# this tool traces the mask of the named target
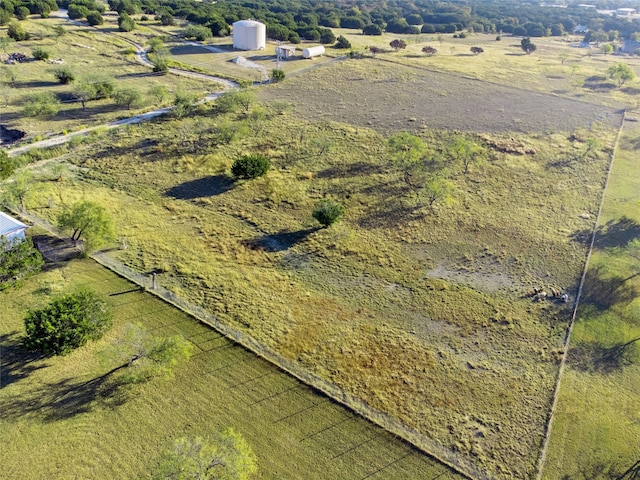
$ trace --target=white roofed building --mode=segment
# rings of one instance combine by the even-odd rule
[[[3,212],[0,212],[0,236],[5,238],[11,241],[19,241],[25,239],[25,232],[28,226],[21,222],[8,215]]]

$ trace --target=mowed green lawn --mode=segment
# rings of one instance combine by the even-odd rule
[[[179,437],[206,434],[230,426],[242,433],[258,457],[259,472],[255,478],[272,479],[356,479],[461,478],[393,436],[321,395],[194,319],[88,259],[54,267],[30,280],[20,290],[1,293],[2,317],[0,328],[2,383],[0,394],[2,417],[0,421],[0,469],[3,479],[118,479],[149,478],[163,450]],[[113,308],[115,323],[105,338],[63,357],[38,359],[19,348],[19,338],[23,331],[22,319],[26,310],[45,303],[51,296],[77,286],[87,287],[105,296]],[[114,366],[103,353],[111,347],[122,328],[130,323],[138,323],[156,336],[182,334],[195,345],[195,355],[188,363],[178,368],[174,380],[154,380],[149,383],[113,392],[97,387],[94,380]]]
[[[590,261],[584,292],[570,344],[568,364],[561,385],[558,408],[552,427],[552,434],[544,478],[551,479],[587,477],[599,471],[612,471],[619,475],[640,459],[640,345],[636,341],[620,357],[613,349],[640,337],[640,246],[634,247],[633,240],[640,241],[640,158],[638,154],[640,127],[636,121],[627,121],[613,167],[595,242],[595,249]],[[632,112],[628,116],[638,119],[638,113]]]

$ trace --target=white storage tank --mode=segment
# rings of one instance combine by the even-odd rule
[[[303,58],[308,59],[310,59],[317,56],[322,56],[325,52],[325,47],[323,46],[313,46],[315,47],[311,47],[303,49],[302,54]]]
[[[254,20],[243,20],[233,23],[233,46],[235,49],[246,50],[261,50],[265,48],[266,40],[266,28],[264,24]]]

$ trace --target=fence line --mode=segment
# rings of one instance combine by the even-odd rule
[[[541,480],[545,464],[551,436],[552,426],[558,403],[561,383],[566,366],[567,359],[571,334],[577,317],[578,308],[590,261],[591,256],[595,242],[598,227],[605,200],[614,160],[623,129],[626,116],[626,108],[622,114],[621,122],[616,137],[605,181],[603,192],[586,257],[585,264],[580,281],[571,318],[567,330],[563,347],[563,353],[558,371],[556,383],[553,395],[553,399],[546,426],[546,431],[538,462],[538,470],[536,476],[536,480]]]
[[[375,424],[405,440],[428,456],[446,466],[464,477],[474,480],[492,480],[492,476],[481,470],[467,459],[461,457],[456,453],[436,444],[420,433],[408,427],[392,417],[371,407],[364,401],[346,392],[336,385],[302,368],[293,361],[268,348],[253,338],[221,322],[216,315],[180,297],[167,288],[156,284],[154,289],[153,276],[135,270],[112,258],[105,252],[97,252],[89,256],[97,263],[134,283],[139,285],[166,302],[187,313],[253,353],[269,362],[303,383],[314,388]],[[17,213],[29,221],[47,230],[57,236],[64,236],[59,230],[48,222],[30,213],[19,210]]]

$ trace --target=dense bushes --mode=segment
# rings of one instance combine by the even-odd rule
[[[233,176],[237,178],[248,179],[256,178],[266,174],[270,167],[270,162],[268,158],[259,154],[255,154],[251,155],[245,155],[236,160],[233,164],[231,170]]]

